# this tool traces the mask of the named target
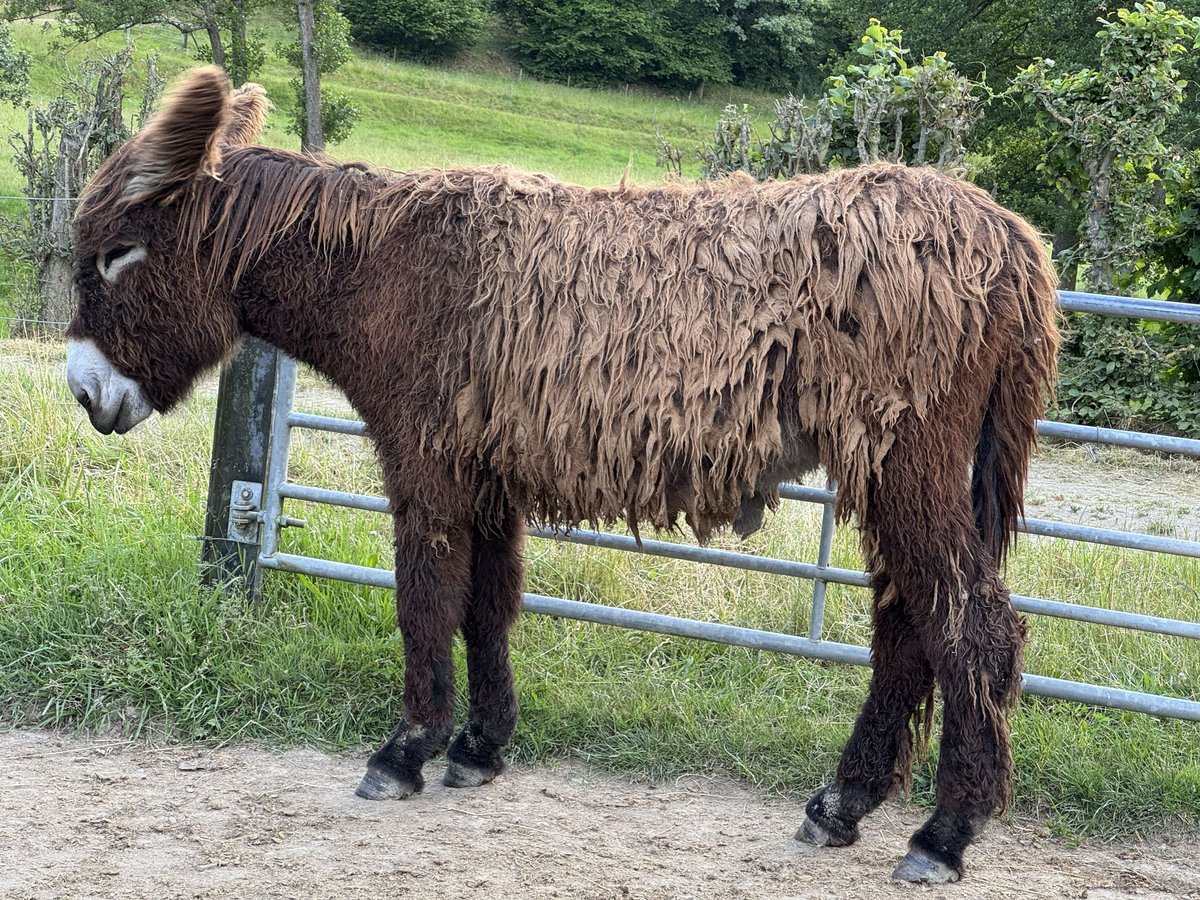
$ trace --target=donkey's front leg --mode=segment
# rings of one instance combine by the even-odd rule
[[[522,549],[524,529],[523,519],[515,510],[505,509],[501,523],[476,522],[470,594],[462,631],[466,642],[470,703],[469,719],[450,746],[444,784],[453,787],[473,787],[489,782],[505,768],[504,750],[512,735],[517,721],[518,705],[509,655],[509,633],[521,609]]]
[[[453,728],[454,683],[451,640],[462,622],[469,584],[472,552],[470,527],[453,527],[411,507],[396,515],[397,613],[405,649],[405,717],[391,738],[369,760],[368,769],[355,793],[369,799],[402,799],[420,791],[425,784],[420,771],[425,762],[446,748]]]

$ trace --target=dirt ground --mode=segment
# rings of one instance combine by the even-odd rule
[[[720,778],[688,777],[664,784],[639,783],[590,773],[577,765],[515,767],[489,786],[460,792],[441,787],[435,778],[419,798],[401,802],[368,802],[352,794],[365,762],[362,754],[329,755],[310,750],[271,751],[244,747],[210,750],[31,731],[0,732],[0,896],[7,898],[459,898],[620,898],[626,900],[805,898],[1152,898],[1200,897],[1200,836],[1071,848],[1049,837],[1046,829],[995,822],[973,853],[967,881],[940,889],[890,883],[888,876],[922,814],[892,803],[868,819],[861,844],[845,850],[815,849],[791,838],[803,815],[802,804],[769,797]]]

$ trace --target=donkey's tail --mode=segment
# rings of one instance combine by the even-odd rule
[[[1002,563],[1024,512],[1023,498],[1029,459],[1036,445],[1036,425],[1056,384],[1059,337],[1056,275],[1037,232],[1024,221],[1010,214],[1009,259],[989,299],[996,315],[1015,324],[1004,355],[1000,360],[992,390],[984,414],[972,472],[972,496],[977,525],[984,544],[998,564]]]

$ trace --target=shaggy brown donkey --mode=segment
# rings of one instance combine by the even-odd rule
[[[154,410],[167,411],[248,332],[328,375],[362,415],[377,446],[394,515],[398,619],[405,643],[405,720],[372,759],[357,792],[367,798],[405,798],[422,789],[422,765],[449,745],[448,785],[480,785],[497,775],[518,714],[506,639],[520,606],[523,524],[620,521],[671,529],[681,516],[701,539],[725,524],[752,531],[784,480],[820,464],[841,483],[841,515],[857,517],[875,588],[874,675],[868,698],[832,783],[813,798],[799,836],[820,845],[855,841],[859,820],[908,779],[914,744],[928,724],[935,682],[945,706],[936,809],[895,874],[907,880],[944,881],[961,877],[964,850],[1009,793],[1012,766],[1006,717],[1018,693],[1024,628],[996,571],[1015,521],[1043,394],[1053,380],[1057,341],[1053,272],[1033,229],[973,187],[931,171],[881,165],[769,185],[738,178],[709,185],[589,190],[499,169],[389,173],[253,146],[267,101],[256,86],[231,93],[219,70],[190,73],[158,117],[107,162],[85,192],[77,218],[79,312],[69,330],[68,383],[100,431],[126,431]],[[452,637],[461,629],[467,646],[470,717],[452,741]]]

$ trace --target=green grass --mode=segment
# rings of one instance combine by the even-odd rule
[[[402,650],[389,593],[327,581],[268,574],[265,601],[253,609],[197,587],[197,566],[212,407],[211,391],[203,391],[174,416],[154,419],[123,439],[95,435],[60,383],[62,348],[25,341],[0,342],[0,557],[0,696],[7,721],[128,730],[217,742],[251,740],[332,748],[377,744],[401,716]],[[803,797],[829,777],[865,690],[866,670],[531,615],[522,618],[512,642],[523,712],[512,754],[523,761],[575,756],[605,768],[653,778],[698,771],[728,772],[765,788]],[[1195,725],[1029,697],[1012,724],[1019,773],[1015,809],[1040,816],[1060,833],[1112,835],[1197,825],[1200,814],[1200,738]],[[805,630],[812,588],[810,583],[534,540],[527,549],[531,591],[781,631]],[[1013,563],[1009,580],[1016,591],[1197,620],[1200,616],[1200,565],[1192,561],[1028,539]],[[1197,643],[1035,618],[1027,669],[1044,674],[1200,699],[1200,650]],[[285,549],[368,565],[390,565],[389,523],[382,516],[294,503],[288,513],[308,519],[309,528],[285,532]],[[346,489],[379,491],[370,449],[356,439],[300,433],[291,465],[294,479]],[[796,503],[750,541],[753,552],[814,559],[818,526],[814,508]],[[829,638],[860,643],[869,639],[866,591],[831,587],[827,618]],[[857,566],[855,535],[845,530],[834,545],[835,564]],[[915,799],[930,802],[934,758],[918,765]],[[302,406],[319,409],[327,393],[314,379],[302,381]]]

